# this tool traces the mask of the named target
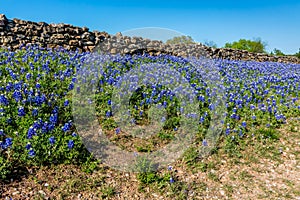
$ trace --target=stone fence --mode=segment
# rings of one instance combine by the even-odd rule
[[[77,27],[72,25],[60,23],[61,24],[48,24],[44,22],[34,22],[17,19],[10,20],[4,15],[0,13],[0,46],[8,47],[14,50],[20,48],[21,45],[32,44],[37,44],[42,47],[49,48],[53,48],[62,47],[68,50],[90,51],[97,50],[114,54],[118,53],[123,54],[147,53],[155,55],[162,54],[168,54],[185,57],[192,56],[199,57],[204,56],[210,58],[217,58],[235,60],[253,60],[262,62],[265,61],[292,63],[300,63],[300,59],[293,56],[272,56],[267,54],[251,53],[246,51],[221,48],[214,48],[206,46],[200,43],[186,45],[182,44],[171,45],[163,43],[162,41],[152,40],[139,37],[134,37],[122,36],[121,32],[115,35],[111,35],[105,32],[91,31],[86,27]]]

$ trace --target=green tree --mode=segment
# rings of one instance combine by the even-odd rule
[[[271,55],[280,56],[285,56],[285,54],[280,50],[275,48],[271,53]]]
[[[192,44],[196,42],[191,38],[193,37],[189,36],[181,35],[183,36],[176,36],[171,39],[167,40],[166,43],[167,44]]]
[[[207,39],[204,43],[204,45],[215,48],[217,48],[217,44],[213,41],[207,41]]]
[[[239,41],[235,41],[232,43],[226,43],[224,47],[227,48],[237,49],[242,50],[246,50],[250,52],[259,53],[266,53],[266,51],[265,49],[267,45],[266,43],[261,41],[261,39],[257,38],[259,39],[252,40],[240,39]]]
[[[298,53],[294,54],[294,56],[298,57],[300,60],[300,47]]]

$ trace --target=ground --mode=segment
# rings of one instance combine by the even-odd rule
[[[63,165],[44,166],[39,168],[34,168],[26,169],[22,176],[18,176],[6,183],[1,183],[0,191],[0,195],[4,199],[114,199],[296,199],[300,200],[300,121],[297,119],[291,119],[282,128],[278,129],[280,138],[279,140],[268,140],[270,139],[257,140],[257,138],[248,138],[240,149],[230,148],[226,147],[225,140],[219,144],[219,149],[214,153],[208,157],[201,160],[194,161],[189,159],[192,155],[187,155],[177,161],[172,167],[171,172],[168,169],[159,171],[157,177],[169,177],[166,175],[171,173],[175,181],[174,183],[157,178],[153,181],[148,183],[143,183],[137,174],[121,172],[113,170],[101,164],[94,163],[89,166]]]

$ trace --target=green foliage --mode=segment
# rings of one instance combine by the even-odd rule
[[[294,54],[294,56],[298,57],[300,60],[300,47],[298,53]]]
[[[205,41],[204,44],[205,45],[210,47],[217,48],[217,44],[213,41]]]
[[[242,50],[246,50],[250,52],[259,53],[264,53],[266,52],[265,47],[266,49],[266,43],[261,41],[261,39],[249,40],[243,39],[238,40],[240,41],[235,41],[232,43],[226,43],[224,47],[227,48],[237,49]]]
[[[285,54],[280,50],[275,48],[271,53],[271,55],[280,56],[285,56]]]
[[[191,38],[193,37],[189,36],[186,36],[182,35],[184,36],[176,36],[171,39],[167,40],[166,43],[167,44],[192,44],[196,42]]]
[[[256,129],[256,133],[260,135],[262,138],[267,139],[274,140],[278,140],[279,138],[279,134],[277,130],[268,128],[261,128],[257,130]]]
[[[0,180],[2,179],[6,179],[7,175],[11,173],[12,163],[8,160],[5,159],[0,156]]]
[[[101,190],[102,194],[101,196],[103,199],[108,198],[109,198],[113,197],[116,193],[115,188],[111,186],[106,186],[108,187],[103,187]]]

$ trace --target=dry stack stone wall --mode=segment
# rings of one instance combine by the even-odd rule
[[[48,24],[44,22],[34,22],[17,19],[7,19],[5,15],[0,14],[0,46],[8,47],[14,50],[20,48],[21,45],[32,44],[37,44],[42,47],[51,48],[62,47],[68,50],[91,51],[95,50],[95,47],[99,48],[100,50],[114,54],[119,53],[123,54],[130,53],[147,53],[156,55],[161,54],[168,54],[185,57],[190,56],[200,57],[205,56],[211,58],[216,58],[236,60],[245,60],[266,61],[292,63],[300,63],[300,59],[292,56],[273,56],[266,54],[251,53],[246,51],[240,50],[207,47],[199,43],[187,45],[181,44],[173,45],[169,45],[157,40],[151,40],[139,37],[133,37],[123,36],[119,33],[115,35],[111,35],[105,32],[91,31],[85,27],[77,27],[72,25],[60,23],[61,24]]]

